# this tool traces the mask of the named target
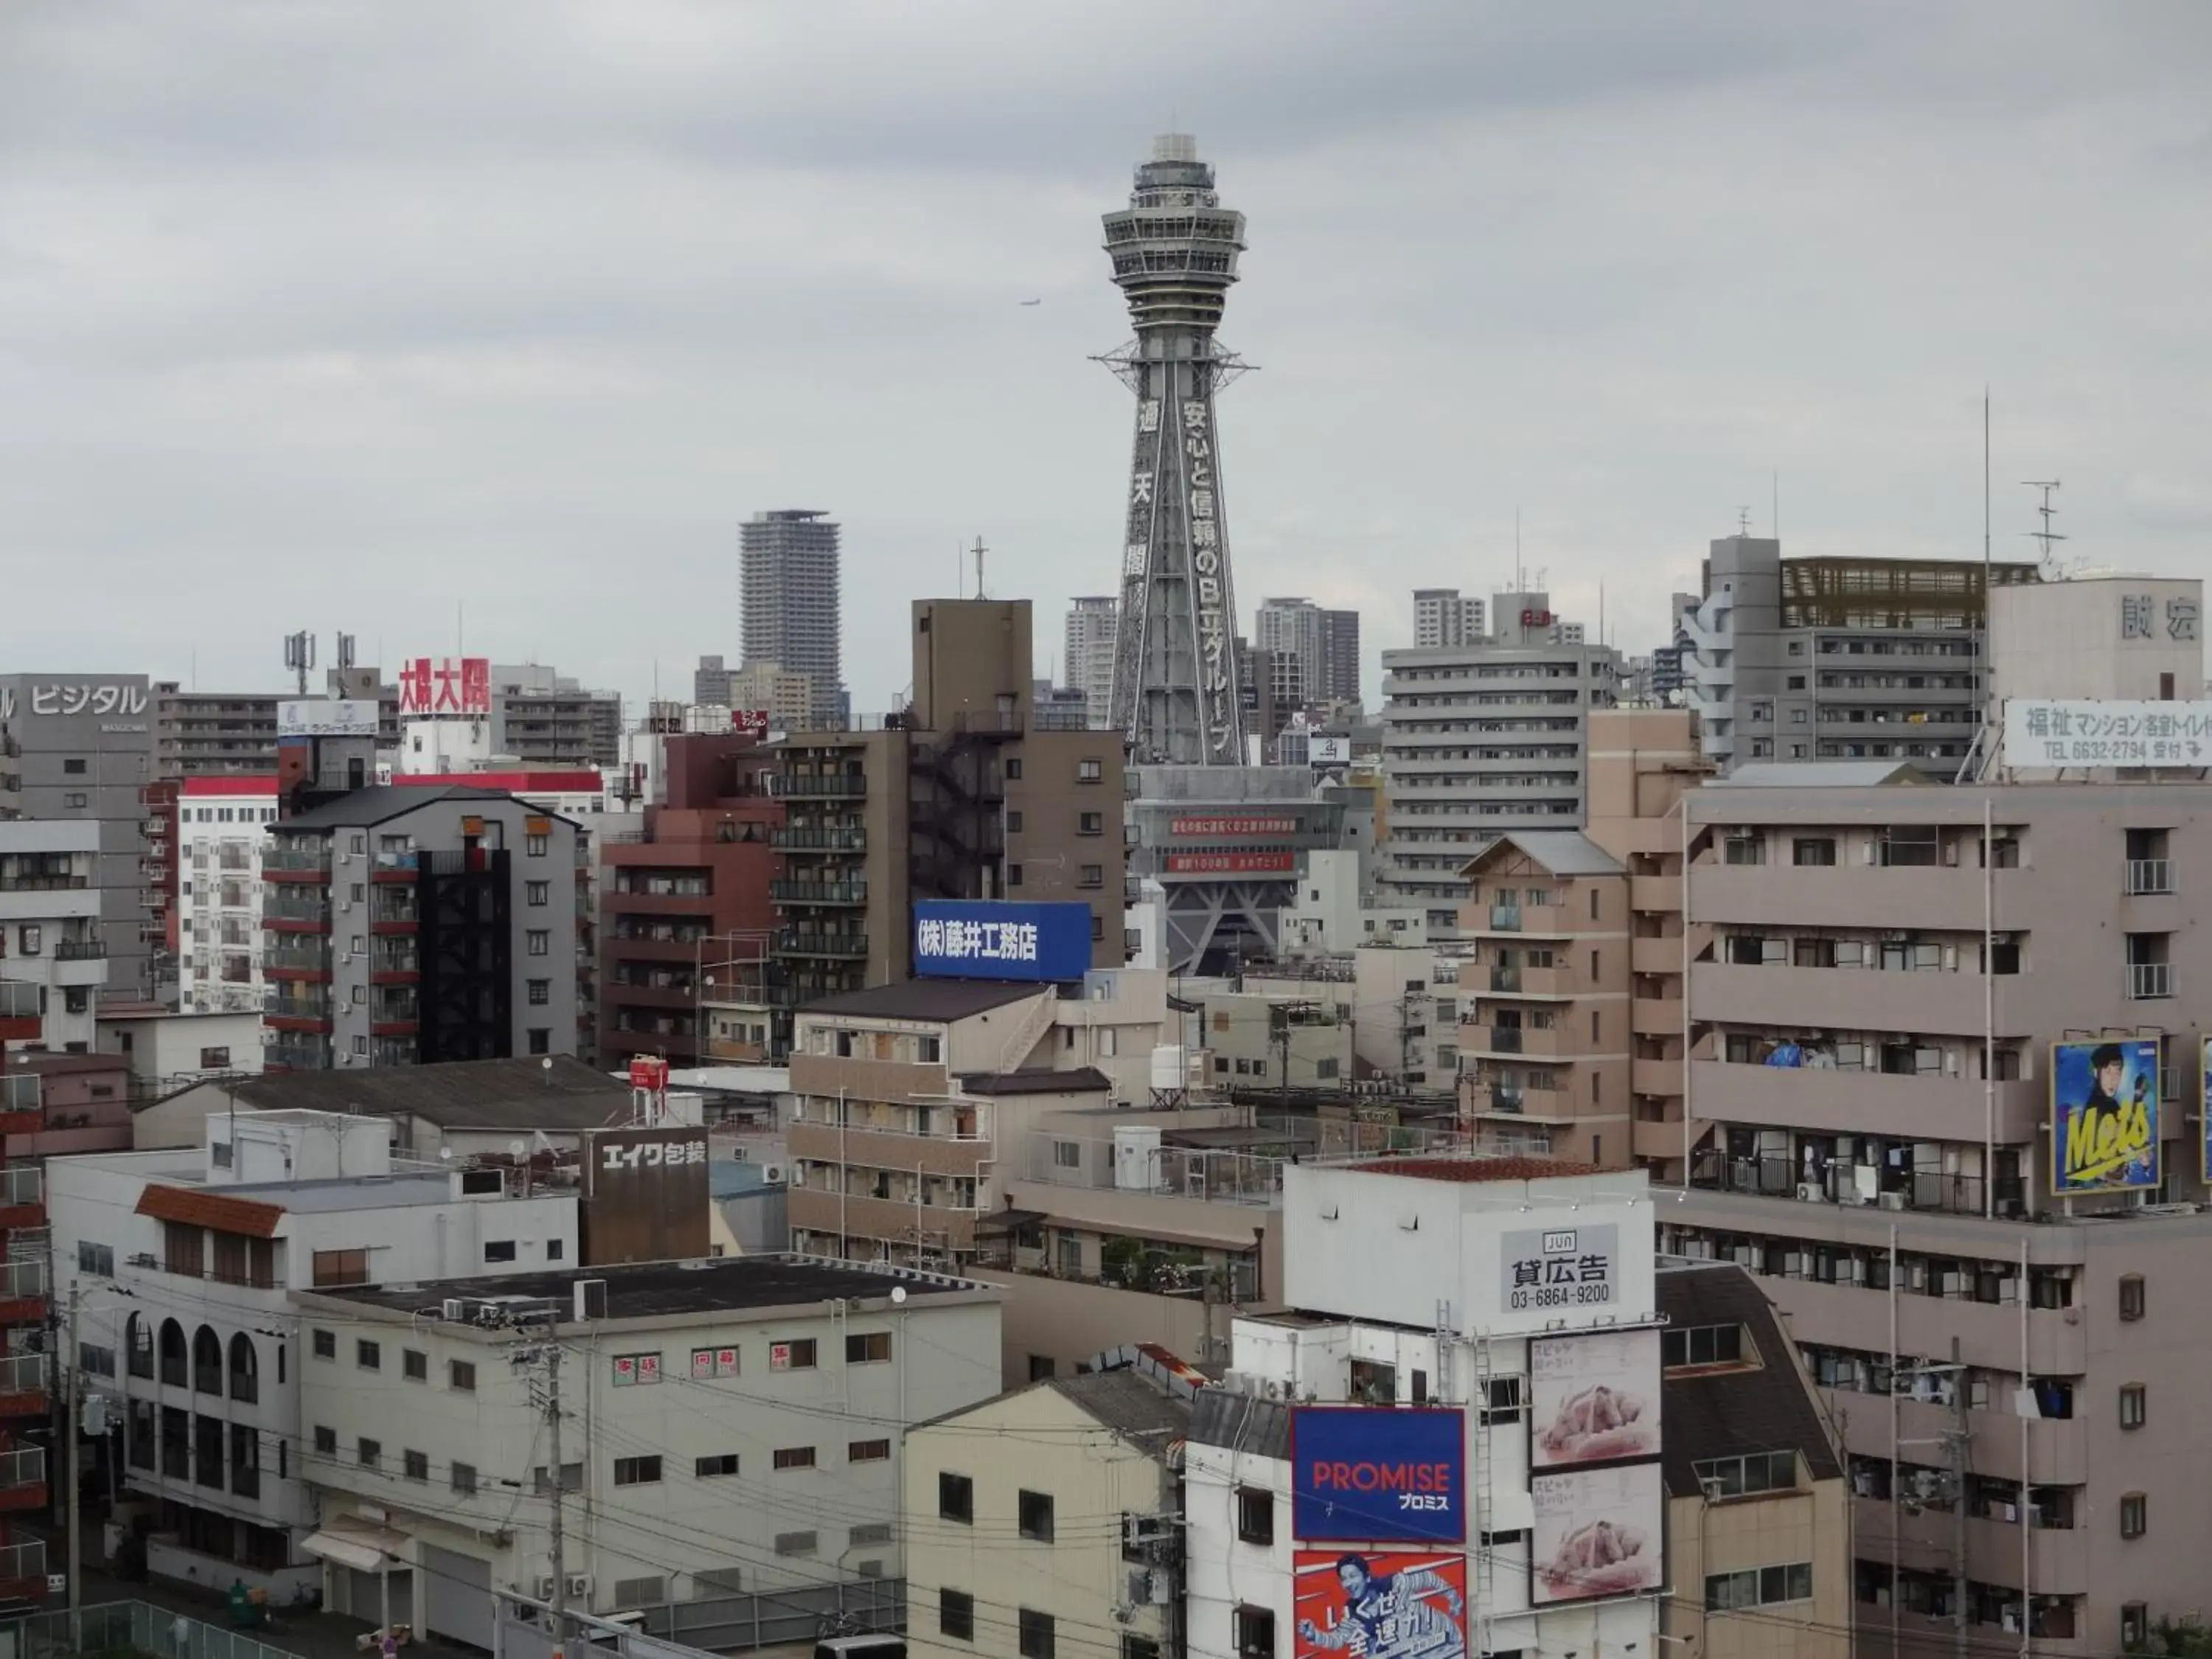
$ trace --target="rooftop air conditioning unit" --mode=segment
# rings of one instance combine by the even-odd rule
[[[589,1574],[573,1574],[568,1576],[567,1583],[568,1595],[572,1597],[588,1597],[592,1591],[592,1579]]]

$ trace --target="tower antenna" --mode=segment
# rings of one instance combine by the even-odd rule
[[[2069,538],[2052,528],[2056,510],[2052,494],[2061,487],[2061,480],[2054,479],[2047,481],[2023,481],[2024,486],[2041,491],[2041,503],[2036,510],[2042,520],[2042,529],[2024,533],[2039,542],[2040,547],[2041,573],[2046,580],[2054,579],[2057,573],[2053,544]]]
[[[985,580],[984,576],[986,545],[982,538],[979,536],[975,540],[972,550],[975,560],[976,588],[975,598],[980,600],[985,598]]]

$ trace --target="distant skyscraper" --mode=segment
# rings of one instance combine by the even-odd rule
[[[1321,675],[1316,700],[1323,702],[1355,702],[1360,698],[1360,613],[1351,610],[1325,610],[1321,612]]]
[[[1263,600],[1255,612],[1253,644],[1261,650],[1282,653],[1296,659],[1297,704],[1318,696],[1322,680],[1322,611],[1306,598],[1271,598]],[[1279,693],[1288,683],[1279,672],[1274,678]]]
[[[1241,366],[1213,337],[1243,245],[1243,216],[1220,206],[1212,167],[1201,162],[1188,134],[1156,138],[1151,160],[1137,167],[1129,207],[1104,216],[1106,246],[1137,330],[1137,339],[1106,360],[1138,399],[1127,504],[1111,716],[1139,763],[1243,764],[1244,726],[1233,639],[1236,617],[1230,544],[1222,493],[1214,397]]]
[[[837,718],[842,678],[840,526],[818,510],[780,510],[757,514],[741,527],[742,668],[766,661],[811,678],[817,719],[827,723]]]
[[[1462,598],[1457,589],[1439,588],[1414,591],[1415,649],[1446,648],[1474,643],[1486,637],[1486,602],[1480,598]]]
[[[1079,597],[1073,601],[1065,623],[1064,684],[1070,690],[1082,693],[1085,701],[1086,726],[1091,729],[1105,729],[1113,726],[1111,705],[1119,601],[1114,595]]]
[[[702,655],[698,659],[692,701],[695,705],[730,707],[730,673],[724,657],[719,654]]]

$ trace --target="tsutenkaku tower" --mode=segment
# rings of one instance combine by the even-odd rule
[[[1112,717],[1136,762],[1242,765],[1246,759],[1235,640],[1237,618],[1215,411],[1216,394],[1245,367],[1214,338],[1243,243],[1243,216],[1220,206],[1212,167],[1198,160],[1194,138],[1173,133],[1156,138],[1151,160],[1137,167],[1129,207],[1104,216],[1105,245],[1138,332],[1135,341],[1104,359],[1137,398],[1111,702]]]

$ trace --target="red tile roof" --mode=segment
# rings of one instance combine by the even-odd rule
[[[1362,1171],[1461,1182],[1534,1180],[1591,1176],[1604,1172],[1597,1166],[1583,1163],[1522,1156],[1492,1158],[1399,1158],[1379,1160],[1350,1166]]]
[[[136,1212],[157,1218],[256,1237],[272,1237],[285,1212],[280,1206],[216,1194],[199,1189],[150,1183],[142,1192]]]
[[[252,774],[246,775],[204,775],[188,777],[182,781],[182,792],[185,798],[253,796],[273,796],[278,792],[275,774]]]

